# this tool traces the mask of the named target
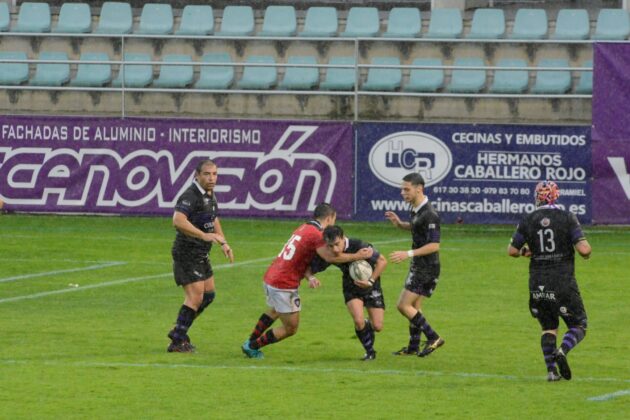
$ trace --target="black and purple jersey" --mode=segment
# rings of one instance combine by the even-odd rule
[[[178,199],[175,207],[175,211],[183,213],[193,226],[206,233],[214,233],[214,222],[218,214],[218,206],[214,194],[208,196],[197,183],[193,183],[188,189],[186,189]],[[189,257],[205,257],[210,251],[212,244],[186,235],[177,231],[175,240],[172,247],[172,254],[174,258]]]

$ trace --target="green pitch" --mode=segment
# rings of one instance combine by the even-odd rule
[[[585,340],[569,355],[574,380],[548,384],[539,344],[539,326],[527,313],[527,260],[508,258],[505,251],[513,227],[444,226],[442,234],[442,275],[435,295],[425,305],[425,315],[447,343],[428,358],[391,356],[391,352],[407,344],[407,323],[394,307],[406,273],[407,265],[389,264],[382,279],[386,302],[385,329],[376,337],[377,360],[360,362],[363,352],[342,299],[339,270],[333,267],[319,276],[324,286],[317,290],[301,288],[303,308],[298,335],[264,350],[265,360],[248,360],[239,350],[265,306],[261,280],[264,271],[299,222],[223,219],[223,226],[237,260],[231,267],[215,249],[211,256],[216,275],[217,299],[193,325],[190,335],[198,350],[196,354],[166,354],[167,334],[184,299],[171,277],[170,247],[174,234],[169,218],[70,217],[5,215],[0,216],[0,418],[9,418],[309,418],[553,418],[627,418],[630,407],[630,363],[628,357],[630,337],[630,289],[629,285],[630,229],[597,226],[585,228],[594,251],[590,261],[577,261],[577,276],[589,317],[589,330]],[[409,235],[384,223],[340,222],[348,234],[371,242],[387,256],[392,250],[409,248]]]

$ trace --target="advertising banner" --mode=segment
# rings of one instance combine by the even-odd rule
[[[19,117],[0,118],[0,198],[16,211],[132,214],[171,214],[177,198],[191,183],[197,162],[203,158],[213,158],[219,169],[219,180],[215,191],[222,215],[268,217],[309,217],[317,202],[332,202],[341,218],[351,218],[353,207],[353,134],[351,123],[340,123],[233,120],[198,120],[137,118]]]
[[[593,144],[593,222],[598,223],[630,224],[630,72],[630,45],[615,43],[597,43],[594,47],[594,60],[595,68],[593,84],[593,126],[592,130]]]
[[[358,124],[357,133],[357,173],[356,214],[360,220],[384,220],[384,211],[391,210],[402,215],[408,210],[400,195],[400,187],[403,177],[410,172],[418,172],[425,177],[427,194],[439,213],[444,223],[486,223],[509,224],[518,222],[520,215],[534,209],[534,189],[537,182],[546,179],[555,180],[561,188],[560,205],[575,213],[582,223],[591,223],[591,150],[590,127],[544,126],[459,125],[423,124],[375,124]]]

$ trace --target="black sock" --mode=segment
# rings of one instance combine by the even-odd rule
[[[216,294],[213,290],[212,292],[208,292],[204,293],[202,302],[197,310],[196,316],[198,317],[204,310],[204,309],[212,303],[216,295]]]
[[[250,342],[250,348],[254,349],[258,349],[265,346],[269,344],[272,344],[278,341],[273,332],[273,329],[269,330],[265,333],[266,334],[260,336],[259,338],[255,340]]]
[[[195,318],[196,314],[195,310],[185,305],[182,305],[179,311],[175,327],[172,331],[172,336],[169,334],[174,342],[178,342],[190,340],[189,339],[187,332],[191,326]]]
[[[374,351],[373,344],[374,346],[374,331],[370,323],[366,320],[365,327],[361,330],[355,330],[356,334],[367,353],[370,353]]]
[[[566,354],[578,344],[585,336],[586,332],[583,328],[579,327],[571,327],[566,333],[563,338],[561,346],[562,350]]]
[[[264,332],[266,330],[272,325],[275,320],[269,316],[264,312],[259,319],[251,334],[250,333],[249,341],[254,341],[261,336]]]
[[[433,341],[439,338],[439,335],[433,330],[424,317],[421,312],[418,311],[416,315],[410,320],[411,323],[422,331],[426,336],[429,341]]]
[[[554,356],[553,354],[556,348],[556,335],[550,333],[546,333],[541,336],[541,347],[544,358],[546,366],[548,372],[552,372],[557,373]]]
[[[421,337],[421,329],[411,323],[409,325],[409,340],[408,351],[417,351],[419,348]]]

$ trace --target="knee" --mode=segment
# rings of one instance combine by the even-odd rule
[[[382,331],[383,327],[383,322],[381,321],[372,321],[372,325],[373,329],[375,332],[379,332]]]
[[[296,334],[298,330],[298,324],[291,324],[286,326],[285,327],[286,332],[287,338]]]

